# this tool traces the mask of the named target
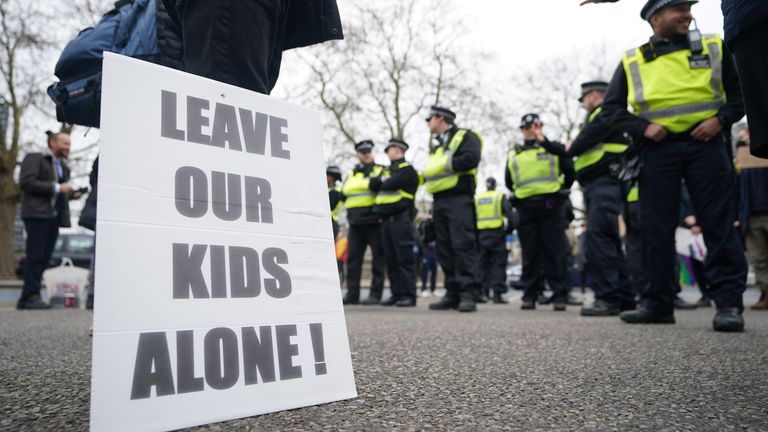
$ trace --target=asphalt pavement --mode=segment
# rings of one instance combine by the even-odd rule
[[[678,312],[676,325],[629,326],[614,318],[581,318],[575,306],[560,314],[543,305],[536,311],[520,311],[518,300],[509,305],[480,305],[478,313],[438,312],[427,310],[426,304],[436,298],[423,298],[416,308],[387,308],[379,306],[350,306],[346,310],[355,374],[359,395],[356,399],[194,428],[201,431],[278,430],[625,430],[680,431],[768,430],[768,312],[745,312],[747,331],[739,334],[718,334],[711,330],[712,308]],[[81,310],[18,311],[6,306],[0,308],[0,431],[87,431],[88,419],[91,338],[86,334],[92,314]]]

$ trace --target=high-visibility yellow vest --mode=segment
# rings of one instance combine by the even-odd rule
[[[626,202],[638,202],[639,200],[639,184],[635,182],[633,186],[630,190],[627,196]]]
[[[627,150],[628,146],[627,144],[617,143],[600,143],[578,157],[575,162],[575,167],[576,173],[601,161],[606,153],[619,154],[623,153]],[[603,109],[599,106],[587,119],[587,124],[591,124]]]
[[[341,211],[343,207],[343,204],[341,200],[339,200],[336,205],[331,211],[331,216],[333,221],[338,221]],[[329,193],[332,191],[340,191],[338,187],[334,186],[335,187],[329,187],[328,189]]]
[[[485,192],[475,195],[475,202],[477,225],[478,230],[498,229],[504,227],[504,216],[502,212],[503,201],[505,197],[501,191],[490,190]]]
[[[715,116],[725,101],[726,97],[722,81],[722,62],[723,42],[717,34],[702,36],[703,52],[703,61],[688,60],[694,55],[690,49],[682,50],[660,56],[650,61],[646,61],[639,47],[625,53],[623,63],[628,85],[628,101],[637,115],[652,122],[665,126],[671,133],[679,133],[687,131],[705,119]],[[692,61],[699,64],[696,69],[691,66]],[[705,64],[708,57],[709,67]]]
[[[407,192],[401,189],[396,191],[379,191],[375,199],[375,205],[381,205],[394,204],[404,199],[414,200],[414,195]],[[411,165],[407,162],[402,162],[398,165],[398,169],[402,169]]]
[[[477,169],[475,168],[465,172],[454,172],[452,166],[452,158],[460,146],[468,130],[464,129],[459,129],[448,144],[447,148],[441,145],[433,152],[429,156],[423,175],[426,190],[432,194],[452,189],[458,184],[459,177],[463,175],[474,175],[476,180]],[[482,152],[483,141],[482,138],[477,134],[480,140]]]
[[[384,168],[379,165],[375,165],[368,176],[361,172],[357,172],[353,171],[348,174],[342,185],[342,192],[346,199],[345,206],[349,209],[353,208],[370,207],[375,205],[376,194],[369,189],[370,177],[375,177],[380,175],[384,172]]]
[[[543,147],[536,147],[518,152],[514,150],[509,152],[507,167],[510,173],[515,190],[514,193],[516,198],[524,199],[532,196],[548,194],[558,192],[565,180],[561,175],[559,165],[559,158],[555,155],[548,153]]]

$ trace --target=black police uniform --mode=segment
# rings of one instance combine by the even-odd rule
[[[502,215],[507,219],[507,227],[478,230],[478,245],[479,249],[478,260],[478,276],[480,280],[482,293],[487,297],[493,293],[493,302],[498,303],[506,303],[501,296],[508,291],[506,280],[506,269],[508,252],[506,246],[506,234],[514,230],[514,217],[510,201],[505,197],[502,201]]]
[[[435,232],[438,260],[445,276],[446,297],[440,302],[429,306],[433,309],[441,309],[443,305],[457,306],[462,299],[474,299],[479,287],[479,280],[476,274],[476,257],[477,249],[476,218],[474,202],[475,182],[475,175],[461,175],[456,186],[451,189],[435,193],[433,197],[433,220]],[[476,168],[479,164],[481,157],[481,143],[479,138],[473,131],[467,131],[461,144],[452,158],[452,167],[454,172],[466,172]],[[442,146],[448,146],[454,135],[458,132],[459,128],[454,125],[438,138]]]
[[[368,300],[363,303],[378,304],[381,298],[384,286],[385,268],[380,229],[381,221],[379,214],[373,211],[374,206],[367,207],[347,208],[347,219],[349,224],[348,241],[347,286],[347,293],[344,299],[345,304],[355,304],[359,302],[362,266],[366,248],[370,245],[372,253],[372,280]],[[380,165],[374,163],[367,165],[358,164],[353,170],[352,174],[360,172],[370,177],[375,167],[384,168]],[[342,199],[347,200],[342,192]]]
[[[574,180],[575,174],[572,160],[566,157],[558,157],[560,172],[564,177],[564,182],[560,191],[552,194],[538,195],[522,199],[514,198],[514,205],[518,209],[519,219],[517,230],[523,256],[523,273],[520,284],[524,292],[523,297],[524,302],[536,302],[540,290],[541,268],[553,293],[552,298],[556,303],[566,303],[569,289],[569,280],[567,270],[567,256],[570,252],[565,231],[567,227],[566,214],[566,202],[568,198],[568,192]],[[554,154],[563,153],[563,144],[546,140],[542,147]],[[515,190],[510,171],[507,167],[505,171],[505,184],[511,191]],[[539,147],[537,141],[525,141],[519,152]],[[556,147],[561,150],[555,151],[549,150]]]
[[[747,268],[741,241],[733,225],[735,218],[735,185],[733,168],[724,132],[705,142],[696,141],[690,135],[690,131],[669,135],[662,143],[644,139],[643,132],[650,122],[627,111],[628,85],[624,67],[620,63],[607,90],[603,104],[603,120],[622,130],[630,132],[635,142],[642,145],[644,166],[640,179],[640,220],[645,272],[649,284],[642,294],[641,307],[672,322],[675,280],[674,267],[675,260],[674,233],[679,217],[681,179],[685,179],[703,232],[707,233],[705,238],[708,254],[705,270],[707,278],[711,284],[709,293],[719,308],[736,308],[739,312],[743,310],[742,295],[744,291]],[[724,45],[722,56],[722,83],[728,98],[717,114],[726,131],[744,115],[741,92],[730,54]],[[686,37],[670,40],[653,36],[648,46],[656,58],[681,50],[690,49]],[[630,314],[622,319],[635,317]]]
[[[586,257],[589,267],[595,299],[613,306],[611,313],[616,314],[621,310],[635,309],[636,304],[630,283],[618,225],[624,199],[624,188],[617,178],[621,165],[621,153],[606,152],[599,161],[582,169],[577,172],[577,180],[585,189],[585,200],[587,212],[587,228],[585,241]],[[629,145],[630,141],[627,135],[606,123],[593,109],[588,115],[583,129],[573,143],[568,152],[569,156],[580,156],[602,143],[622,144]],[[589,311],[597,312],[595,307],[601,303],[597,302],[594,308],[585,308],[582,312],[587,315]]]
[[[392,297],[383,303],[385,305],[412,306],[416,304],[416,282],[414,249],[415,241],[414,228],[412,224],[412,218],[414,211],[414,202],[412,198],[403,197],[395,203],[387,204],[377,204],[373,210],[382,217],[381,236],[385,261]],[[389,178],[383,180],[381,177],[371,178],[370,189],[378,193],[404,191],[414,197],[419,184],[419,176],[413,167],[403,159],[392,162],[389,171]]]

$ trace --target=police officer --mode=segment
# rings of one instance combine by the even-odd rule
[[[689,31],[692,1],[678,0],[649,0],[640,15],[651,24],[654,34],[648,43],[626,52],[606,92],[602,115],[605,121],[632,133],[635,140],[642,143],[644,167],[640,179],[641,234],[643,241],[645,271],[648,282],[638,310],[622,312],[621,319],[628,323],[674,323],[674,234],[679,215],[681,179],[685,178],[705,238],[708,254],[705,270],[707,278],[711,283],[710,294],[718,309],[712,324],[716,331],[741,331],[744,327],[742,294],[745,288],[747,267],[740,240],[734,227],[735,213],[735,192],[733,169],[723,132],[744,115],[741,92],[731,56],[718,35],[702,35],[696,30]],[[633,113],[627,111],[627,104],[632,105]]]
[[[393,138],[384,150],[392,163],[383,176],[371,178],[370,189],[377,193],[374,210],[382,217],[381,231],[384,254],[391,293],[391,297],[383,302],[382,305],[403,307],[416,305],[416,282],[414,249],[415,239],[412,218],[414,214],[414,197],[419,184],[419,175],[405,159],[405,153],[409,147],[405,141]]]
[[[482,295],[486,297],[493,291],[493,302],[500,304],[509,303],[501,295],[507,292],[506,279],[506,263],[507,259],[506,238],[507,232],[511,231],[513,217],[510,203],[504,193],[496,189],[497,183],[495,178],[489,177],[486,181],[486,191],[475,195],[475,203],[477,223],[479,251],[478,260],[478,274],[482,280],[481,291]],[[509,225],[505,228],[505,219]]]
[[[344,304],[360,304],[360,282],[364,255],[367,245],[371,247],[373,259],[372,264],[372,279],[369,297],[362,304],[376,304],[380,303],[384,282],[384,267],[380,233],[380,216],[374,210],[376,194],[369,187],[371,178],[381,176],[384,171],[384,167],[375,163],[373,153],[374,143],[368,139],[355,144],[356,154],[360,163],[347,175],[342,185],[342,198],[347,209],[347,218],[349,222],[348,249],[347,293],[343,299]]]
[[[445,297],[438,302],[430,304],[430,309],[435,310],[457,309],[463,312],[476,311],[475,297],[479,284],[476,272],[476,263],[477,239],[475,227],[476,219],[473,199],[476,186],[476,171],[481,158],[482,142],[478,134],[468,129],[459,128],[455,123],[455,112],[442,107],[432,106],[427,121],[430,132],[436,137],[438,145],[432,148],[423,174],[426,190],[433,195],[433,219],[437,245],[438,260],[444,272],[446,293]]]
[[[334,239],[338,238],[339,228],[338,220],[343,206],[341,190],[336,184],[342,180],[341,170],[335,165],[329,165],[326,170],[327,184],[328,189]]]
[[[553,310],[562,311],[566,309],[569,286],[567,267],[568,242],[566,236],[566,204],[570,187],[574,180],[573,160],[556,155],[564,151],[563,144],[549,141],[542,132],[543,124],[538,115],[531,113],[522,117],[520,127],[524,137],[524,144],[518,149],[511,150],[508,155],[505,182],[508,188],[514,192],[514,202],[519,214],[518,232],[523,256],[523,271],[521,282],[524,291],[521,309],[526,310],[535,309],[540,286],[539,282],[542,267],[552,293]]]
[[[586,259],[589,265],[595,299],[593,304],[582,307],[581,316],[605,316],[618,315],[621,310],[633,310],[636,306],[630,283],[618,225],[623,206],[622,185],[618,178],[621,167],[621,158],[630,143],[629,135],[614,128],[600,118],[601,106],[608,83],[601,81],[593,81],[582,84],[580,102],[588,114],[583,128],[568,150],[569,157],[576,156],[575,169],[578,182],[585,190],[585,200],[587,211],[587,228],[585,240]]]

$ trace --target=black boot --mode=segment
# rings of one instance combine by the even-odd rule
[[[404,298],[400,299],[394,304],[398,307],[411,307],[416,306],[416,298],[406,297]]]
[[[742,332],[744,329],[744,320],[741,313],[737,307],[730,307],[728,308],[718,308],[717,312],[713,320],[713,327],[715,331],[726,332]]]
[[[379,303],[383,306],[391,306],[395,305],[398,301],[398,299],[394,296],[390,296],[388,299],[381,302]]]
[[[493,303],[496,304],[508,304],[509,302],[505,299],[502,297],[502,293],[500,292],[496,292],[494,295],[493,299]]]
[[[343,304],[346,305],[355,305],[360,303],[359,298],[359,293],[357,293],[353,294],[348,291],[346,295],[343,298]]]
[[[566,311],[567,299],[565,298],[557,297],[559,298],[554,298],[552,301],[554,311]]]
[[[535,310],[536,308],[536,301],[532,299],[523,299],[522,302],[521,306],[521,310]]]
[[[459,305],[459,299],[448,297],[447,295],[437,302],[432,303],[428,306],[430,310],[444,310],[457,309]]]
[[[457,309],[461,312],[472,312],[476,311],[476,304],[474,295],[470,294],[462,294],[462,296]]]
[[[641,308],[635,310],[622,312],[620,315],[621,320],[630,324],[675,324],[675,318],[673,313],[665,314],[641,307]]]
[[[365,300],[361,301],[361,304],[366,305],[377,305],[381,303],[381,301],[380,297],[372,296],[374,295],[369,295]]]
[[[582,307],[581,312],[580,311],[581,316],[614,316],[619,315],[619,308],[612,304],[603,300],[598,299],[591,305],[586,306]]]

